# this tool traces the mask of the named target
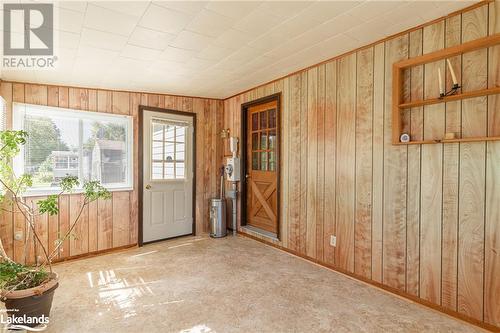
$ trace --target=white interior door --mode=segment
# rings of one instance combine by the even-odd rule
[[[193,153],[194,135],[193,118],[188,116],[149,111],[144,110],[143,119],[143,185],[143,242],[147,242],[189,234],[193,233]]]

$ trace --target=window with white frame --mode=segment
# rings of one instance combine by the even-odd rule
[[[185,158],[186,136],[186,132],[188,124],[184,123],[167,121],[160,119],[152,119],[152,165],[151,180],[185,179]]]
[[[25,130],[28,134],[27,141],[18,157],[14,161],[14,168],[17,174],[27,173],[33,176],[33,186],[29,191],[37,193],[49,193],[58,191],[61,179],[68,175],[77,176],[81,183],[90,180],[99,180],[107,189],[132,189],[132,155],[133,133],[132,117],[128,116],[99,113],[60,108],[18,103],[13,103],[14,129]]]
[[[6,118],[7,108],[7,104],[4,98],[0,96],[0,131],[2,131],[6,130]]]

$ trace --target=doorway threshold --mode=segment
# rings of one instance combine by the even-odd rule
[[[278,235],[275,233],[270,232],[253,226],[247,225],[241,227],[242,230],[247,232],[251,234],[256,234],[269,238],[274,241],[279,241]]]

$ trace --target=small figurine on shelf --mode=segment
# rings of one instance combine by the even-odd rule
[[[450,61],[451,60],[447,59],[447,64],[450,71],[451,76],[453,84],[451,90],[445,92],[445,90],[442,82],[441,71],[439,67],[438,69],[439,88],[440,94],[440,99],[444,98],[446,96],[455,95],[461,87],[458,83],[456,76]]]

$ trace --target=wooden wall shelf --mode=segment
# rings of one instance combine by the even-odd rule
[[[410,108],[449,102],[490,95],[500,94],[500,87],[495,87],[473,91],[462,92],[458,94],[448,96],[441,98],[434,98],[414,101],[404,102],[403,98],[404,88],[404,70],[412,67],[442,60],[480,49],[486,48],[500,44],[500,33],[496,34],[459,45],[405,60],[393,64],[393,91],[392,100],[393,104],[392,115],[392,143],[396,145],[425,144],[487,141],[493,141],[500,140],[500,137],[475,137],[445,140],[433,140],[411,141],[406,143],[400,142],[400,137],[402,133],[402,111]]]
[[[404,109],[421,106],[449,102],[459,100],[484,96],[498,94],[500,94],[500,87],[491,88],[473,91],[461,93],[440,98],[436,98],[423,100],[413,101],[399,104],[399,109]]]

